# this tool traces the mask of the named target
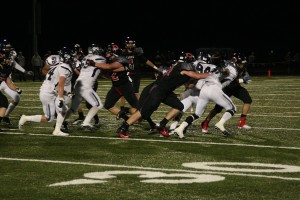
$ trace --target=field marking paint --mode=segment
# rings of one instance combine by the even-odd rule
[[[175,140],[164,140],[146,139],[130,138],[126,139],[113,137],[109,137],[91,136],[76,136],[68,135],[70,136],[63,137],[61,138],[76,138],[93,139],[112,140],[117,140],[130,141],[135,141],[152,142],[171,143],[176,143],[193,144],[212,145],[234,146],[251,147],[264,148],[283,149],[287,149],[300,150],[300,147],[294,147],[278,146],[262,145],[242,144],[223,143],[205,142],[199,142]],[[60,137],[62,136],[55,136],[51,134],[39,134],[11,132],[0,132],[0,134],[13,135],[23,135],[34,136],[53,137]]]
[[[149,183],[178,184],[181,183],[187,184],[188,183],[195,183],[212,182],[225,180],[224,175],[228,175],[252,177],[267,178],[296,181],[300,181],[300,178],[276,176],[272,176],[256,174],[251,174],[235,173],[235,171],[248,172],[250,166],[255,167],[250,172],[266,172],[266,170],[271,173],[275,173],[300,172],[300,167],[298,166],[257,163],[219,162],[203,162],[183,163],[182,166],[185,166],[205,170],[211,170],[209,171],[198,171],[174,169],[129,166],[121,165],[103,164],[79,162],[33,159],[13,158],[0,157],[0,160],[14,161],[47,163],[77,165],[95,166],[108,167],[138,169],[138,171],[127,171],[129,170],[117,171],[91,172],[83,174],[84,178],[77,179],[51,184],[48,186],[60,186],[86,184],[105,183],[104,179],[108,179],[115,178],[115,175],[126,174],[140,174],[139,178],[145,178],[147,179],[140,182]],[[216,168],[210,165],[220,165],[243,166],[248,166],[244,169],[240,168],[226,168],[222,170],[222,168]],[[160,171],[172,172],[174,173],[166,173]],[[221,172],[224,171],[228,171],[231,173],[225,172]],[[263,168],[261,170],[257,167]],[[173,177],[177,179],[170,179]]]

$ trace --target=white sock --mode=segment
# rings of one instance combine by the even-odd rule
[[[87,114],[82,124],[86,125],[90,125],[90,123],[93,117],[97,114],[100,109],[99,108],[94,106],[94,107],[91,108]]]
[[[56,123],[55,128],[55,130],[60,130],[64,120],[64,118],[61,113],[58,112],[57,115]]]
[[[225,112],[219,122],[219,123],[223,124],[227,121],[232,118],[232,116],[229,112]]]
[[[30,116],[25,116],[26,121],[37,122],[41,122],[42,116],[43,115],[32,115]]]
[[[182,122],[180,126],[177,128],[180,129],[183,131],[188,125],[188,123],[184,121],[185,122]]]

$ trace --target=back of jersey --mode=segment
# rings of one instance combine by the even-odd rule
[[[41,87],[40,86],[40,91],[41,91],[52,94],[56,94],[56,90],[55,89],[58,82],[59,78],[57,67],[58,66],[54,66],[50,68],[50,69],[46,75],[45,79]]]
[[[204,79],[200,79],[197,81],[196,88],[200,90],[205,82],[206,81],[214,82],[215,83],[219,83],[219,74],[213,72],[218,72],[217,67],[217,66],[213,64],[209,64],[201,61],[202,60],[198,60],[193,63],[193,64],[195,68],[196,72],[201,73],[213,73],[213,75],[208,78]]]
[[[96,66],[91,66],[87,65],[87,60],[92,60],[96,63],[106,63],[106,59],[102,56],[98,55],[89,54],[83,58],[80,72],[79,76],[77,79],[77,81],[81,81],[82,87],[88,88],[92,88],[97,80],[98,77],[101,71],[100,68],[94,67]]]

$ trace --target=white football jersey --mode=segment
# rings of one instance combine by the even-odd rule
[[[97,55],[89,54],[83,58],[80,73],[78,79],[77,77],[76,83],[80,82],[81,86],[81,88],[92,88],[97,80],[98,77],[101,71],[100,68],[99,68],[92,66],[87,65],[87,59],[92,60],[96,63],[106,63],[106,58],[102,57],[104,56]]]
[[[54,94],[57,94],[58,90],[58,84],[60,76],[62,76],[66,77],[65,82],[65,91],[67,92],[71,92],[71,86],[72,70],[70,66],[68,64],[64,63],[61,63],[56,66],[51,67],[47,74],[43,83],[41,87],[40,88],[41,91]]]
[[[50,66],[50,68],[54,66],[57,66],[60,62],[60,56],[58,55],[51,55],[49,56],[48,56],[46,60],[46,64]]]
[[[217,68],[217,66],[213,64],[208,64],[200,60],[198,60],[193,63],[194,66],[196,71],[200,73],[208,73],[216,70]],[[204,79],[200,79],[197,81],[196,88],[200,90],[201,90],[202,87],[206,80]]]

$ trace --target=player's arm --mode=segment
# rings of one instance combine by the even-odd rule
[[[209,76],[211,74],[209,73],[200,73],[192,71],[188,71],[184,70],[179,73],[182,75],[186,75],[192,78],[197,79],[203,79]]]
[[[49,70],[50,70],[50,66],[49,65],[45,63],[42,69],[42,75],[46,76]]]
[[[151,67],[157,71],[159,71],[159,68],[155,66],[155,65],[152,61],[148,60],[147,59],[146,64]]]
[[[98,63],[97,61],[97,63],[92,60],[87,60],[88,65],[93,66],[106,70],[111,70],[116,71],[114,70],[120,69],[120,71],[124,71],[124,66],[119,62],[107,63]]]

